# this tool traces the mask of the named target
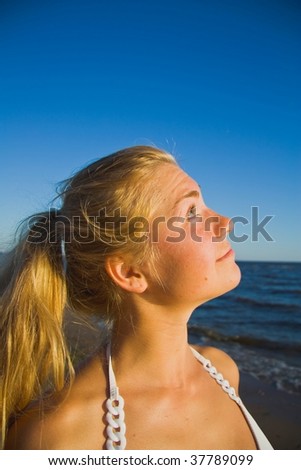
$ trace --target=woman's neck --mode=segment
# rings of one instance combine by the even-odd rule
[[[189,364],[192,364],[192,357],[188,343],[187,324],[187,315],[174,314],[165,308],[149,306],[148,312],[137,312],[125,315],[124,319],[118,321],[113,330],[112,341],[112,356],[113,366],[118,381],[118,374],[121,378],[129,375],[133,381],[133,375],[137,381],[141,378],[141,382],[151,383],[155,386],[166,387],[184,387],[190,372]]]

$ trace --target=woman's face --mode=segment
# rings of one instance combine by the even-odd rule
[[[152,242],[158,244],[159,256],[157,269],[165,288],[165,301],[180,304],[190,304],[193,308],[234,288],[240,282],[240,271],[234,259],[234,253],[227,239],[230,221],[227,217],[222,216],[207,207],[202,197],[200,188],[196,182],[177,166],[166,164],[159,168],[157,176],[157,183],[162,192],[162,205],[156,209],[156,217],[152,220],[151,230]]]

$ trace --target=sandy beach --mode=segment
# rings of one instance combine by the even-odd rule
[[[275,450],[301,450],[301,396],[280,391],[271,386],[260,381],[247,374],[241,374],[240,395],[249,411],[267,436]]]

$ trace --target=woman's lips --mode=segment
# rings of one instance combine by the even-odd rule
[[[231,247],[226,253],[219,258],[218,257],[217,262],[221,261],[233,256],[235,254],[233,249]]]

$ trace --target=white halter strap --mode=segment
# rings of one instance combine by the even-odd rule
[[[106,442],[106,450],[123,450],[126,446],[126,441],[125,434],[126,428],[124,420],[124,400],[119,394],[119,390],[116,384],[116,380],[112,366],[111,351],[111,345],[109,342],[106,353],[108,363],[109,385],[110,396],[106,402],[106,406],[107,410],[106,417],[107,424],[106,429],[106,433],[107,437]]]
[[[231,399],[235,401],[238,405],[241,405],[241,399],[237,396],[234,388],[230,386],[229,381],[225,380],[222,374],[218,372],[214,366],[212,366],[211,362],[203,356],[197,351],[193,348],[191,347],[190,349],[195,357],[203,366],[203,367],[210,375],[222,388],[228,395]]]
[[[124,450],[126,447],[126,438],[125,436],[126,428],[124,420],[125,416],[123,408],[124,408],[124,400],[120,394],[116,382],[116,380],[112,365],[111,352],[111,344],[109,343],[106,351],[108,367],[109,383],[109,390],[110,396],[106,402],[106,406],[107,410],[106,417],[107,424],[106,429],[106,433],[107,437],[106,442],[106,450]],[[239,405],[242,406],[241,399],[237,396],[233,387],[231,387],[228,381],[224,379],[222,374],[217,372],[216,368],[211,363],[208,359],[205,358],[192,347],[191,350],[196,359],[202,364],[204,368],[210,375],[222,388],[228,395],[233,400]]]

